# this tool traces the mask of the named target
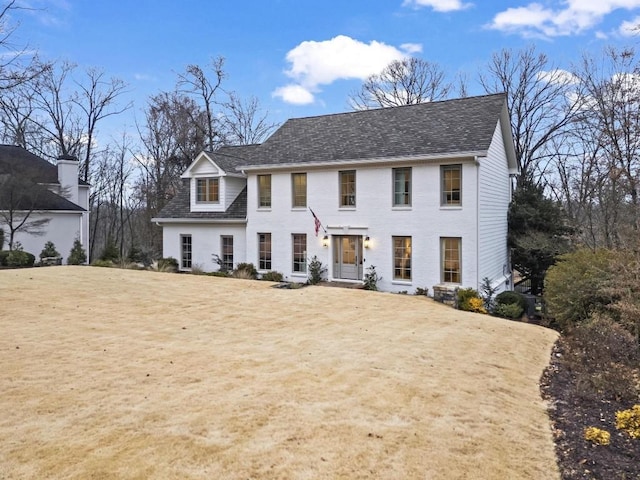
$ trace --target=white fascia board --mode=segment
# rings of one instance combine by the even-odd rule
[[[277,170],[282,170],[312,168],[322,168],[340,166],[374,165],[378,164],[397,163],[430,162],[460,158],[468,158],[483,157],[489,153],[485,150],[477,151],[455,152],[440,154],[425,155],[405,156],[381,157],[362,159],[351,159],[316,162],[294,162],[283,164],[263,164],[240,166],[236,168],[242,171]]]
[[[150,220],[156,223],[166,223],[168,224],[173,223],[186,224],[184,223],[201,224],[246,224],[247,222],[246,218],[244,219],[218,219],[196,218],[155,218],[155,217]]]

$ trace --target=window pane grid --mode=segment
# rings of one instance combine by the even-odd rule
[[[223,268],[229,271],[233,270],[234,261],[233,258],[233,236],[221,236],[222,244],[222,256]]]
[[[182,268],[192,268],[192,237],[189,235],[182,235],[181,238],[181,264]]]
[[[271,207],[271,175],[258,175],[259,204],[259,207]]]
[[[443,238],[442,241],[443,263],[443,281],[446,283],[461,283],[461,270],[460,266],[461,262],[461,250],[460,248],[461,242],[459,238]]]
[[[340,171],[340,206],[356,206],[356,198],[355,171]]]
[[[453,165],[451,166],[446,166],[442,167],[442,205],[461,205],[461,165]]]
[[[205,178],[201,179],[196,179],[196,201],[203,203],[215,203],[219,201],[219,184],[217,178]]]
[[[293,234],[293,272],[306,272],[306,251],[307,247],[306,242],[306,234]]]
[[[307,181],[306,173],[293,173],[292,176],[293,198],[293,207],[306,207],[307,201],[307,186],[306,179]]]
[[[412,171],[410,167],[405,168],[397,168],[393,169],[394,175],[394,206],[406,206],[411,205],[411,175]]]
[[[259,233],[259,270],[271,270],[271,233]]]
[[[412,249],[411,245],[412,241],[411,237],[393,237],[394,259],[394,279],[405,280],[411,280],[411,257]]]

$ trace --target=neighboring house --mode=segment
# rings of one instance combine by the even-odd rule
[[[34,233],[30,233],[21,228],[16,231],[14,242],[20,242],[22,248],[38,257],[47,241],[52,241],[65,262],[73,245],[75,239],[79,238],[84,247],[88,246],[89,226],[89,185],[78,177],[78,161],[73,157],[60,157],[54,165],[21,147],[10,145],[0,145],[0,215],[0,227],[4,232],[6,250],[9,242],[9,220],[16,226],[27,217],[26,222],[30,223],[39,220],[48,220]]]
[[[240,262],[252,262],[260,272],[279,271],[290,281],[307,281],[307,261],[316,255],[328,269],[327,280],[361,283],[369,267],[375,266],[381,290],[412,293],[418,288],[451,290],[459,286],[478,288],[486,276],[498,290],[511,289],[511,271],[507,237],[507,213],[511,195],[512,176],[518,173],[505,96],[501,94],[289,120],[261,145],[224,147],[213,153],[202,152],[183,174],[184,188],[154,220],[163,227],[163,255],[175,257],[184,271],[196,267],[208,271],[218,269],[211,255],[218,255],[228,268]],[[311,209],[323,225],[317,234]]]

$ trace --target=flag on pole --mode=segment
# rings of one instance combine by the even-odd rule
[[[322,226],[322,225],[319,219],[316,215],[311,208],[309,208],[314,218],[314,221],[315,235],[317,238],[319,230]]]

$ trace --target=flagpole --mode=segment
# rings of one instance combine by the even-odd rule
[[[318,220],[318,221],[324,232],[326,234],[328,233],[326,229],[322,223],[311,208],[312,207],[308,207],[314,218],[314,219]]]

